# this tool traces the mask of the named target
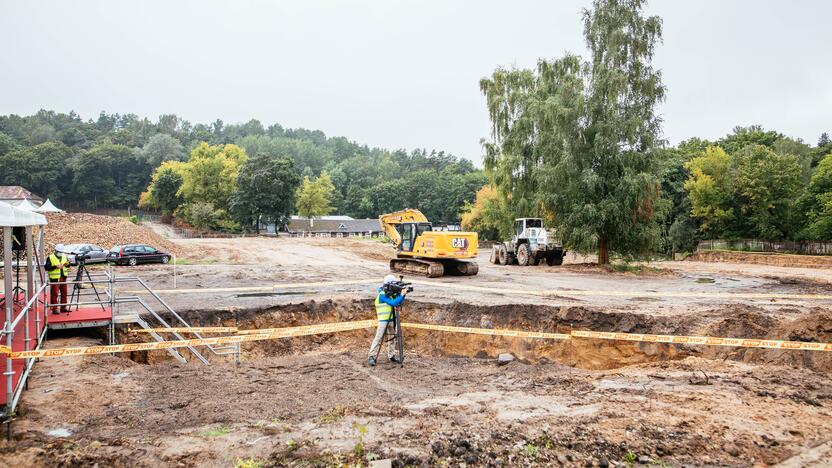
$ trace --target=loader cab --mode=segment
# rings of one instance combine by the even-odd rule
[[[524,234],[525,231],[530,228],[543,228],[543,220],[540,218],[520,218],[515,220],[515,237],[520,238],[525,237]]]
[[[402,241],[399,247],[400,252],[401,251],[409,252],[413,250],[417,238],[423,233],[427,231],[432,231],[432,223],[402,223],[397,225],[396,224],[396,229],[401,237]]]

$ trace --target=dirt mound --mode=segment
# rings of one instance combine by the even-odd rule
[[[814,342],[832,342],[832,311],[816,308],[813,314],[800,317],[793,320],[779,320],[764,314],[761,309],[745,307],[737,313],[707,327],[703,334],[711,336]],[[809,368],[819,372],[832,372],[832,354],[810,351],[735,348],[723,349],[715,347],[703,347],[702,356],[710,358],[728,358],[745,362],[761,364],[774,364]]]
[[[163,238],[148,228],[134,224],[125,218],[98,215],[83,213],[56,213],[47,215],[48,223],[45,230],[46,235],[45,240],[47,251],[51,251],[55,244],[93,243],[107,250],[115,245],[120,245],[128,243],[141,243],[150,245],[162,250],[181,256],[186,254],[185,249]]]
[[[343,250],[347,250],[361,257],[373,260],[378,260],[387,261],[395,257],[395,250],[391,244],[374,240],[363,240],[344,238],[316,238],[311,240],[314,245],[332,247]]]
[[[686,258],[686,261],[717,262],[730,263],[758,264],[765,265],[787,267],[832,268],[832,256],[820,256],[767,253],[735,252],[724,251],[704,251],[695,253]]]

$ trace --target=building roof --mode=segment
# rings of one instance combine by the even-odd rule
[[[328,215],[326,216],[316,217],[315,220],[336,220],[340,221],[349,220],[355,220],[352,217],[344,215]],[[291,218],[293,220],[308,220],[308,218],[304,218],[296,215],[292,215]]]
[[[314,219],[311,226],[309,219],[291,219],[286,229],[290,232],[333,232],[356,233],[381,232],[381,228],[377,219],[360,219],[338,220]]]
[[[14,227],[40,225],[46,225],[47,223],[45,216],[29,211],[19,209],[7,203],[0,201],[0,227]]]
[[[36,202],[41,203],[45,200],[39,196],[20,186],[0,186],[0,200],[23,200],[27,199]]]

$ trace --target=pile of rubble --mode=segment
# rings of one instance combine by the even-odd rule
[[[45,230],[46,235],[45,240],[47,251],[51,251],[56,243],[67,244],[88,243],[95,244],[105,249],[109,249],[116,245],[120,245],[136,243],[149,245],[181,257],[185,254],[185,249],[163,238],[148,228],[133,223],[126,218],[80,213],[55,213],[47,215],[48,224]]]

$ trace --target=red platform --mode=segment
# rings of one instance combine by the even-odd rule
[[[88,306],[76,308],[74,306],[71,311],[67,313],[54,314],[50,312],[48,315],[48,328],[53,329],[78,328],[105,326],[109,324],[112,320],[112,309],[108,306]]]
[[[28,324],[23,318],[19,321],[14,330],[12,347],[13,351],[22,351],[27,350],[25,339],[25,330],[28,325],[30,339],[28,349],[35,348],[46,324],[44,317],[44,309],[41,302],[46,298],[42,297],[40,301],[36,301],[34,307],[30,309]],[[26,364],[26,359],[16,359],[12,361],[12,389],[16,392]],[[0,364],[0,405],[7,404],[6,383],[7,377],[4,373],[10,370],[6,368],[6,359],[1,359]],[[21,294],[17,296],[13,308],[15,318],[26,304],[25,297]],[[0,304],[4,305],[0,309],[0,313],[5,320],[5,299],[4,294],[0,293]],[[6,340],[4,335],[1,345],[6,345]]]

